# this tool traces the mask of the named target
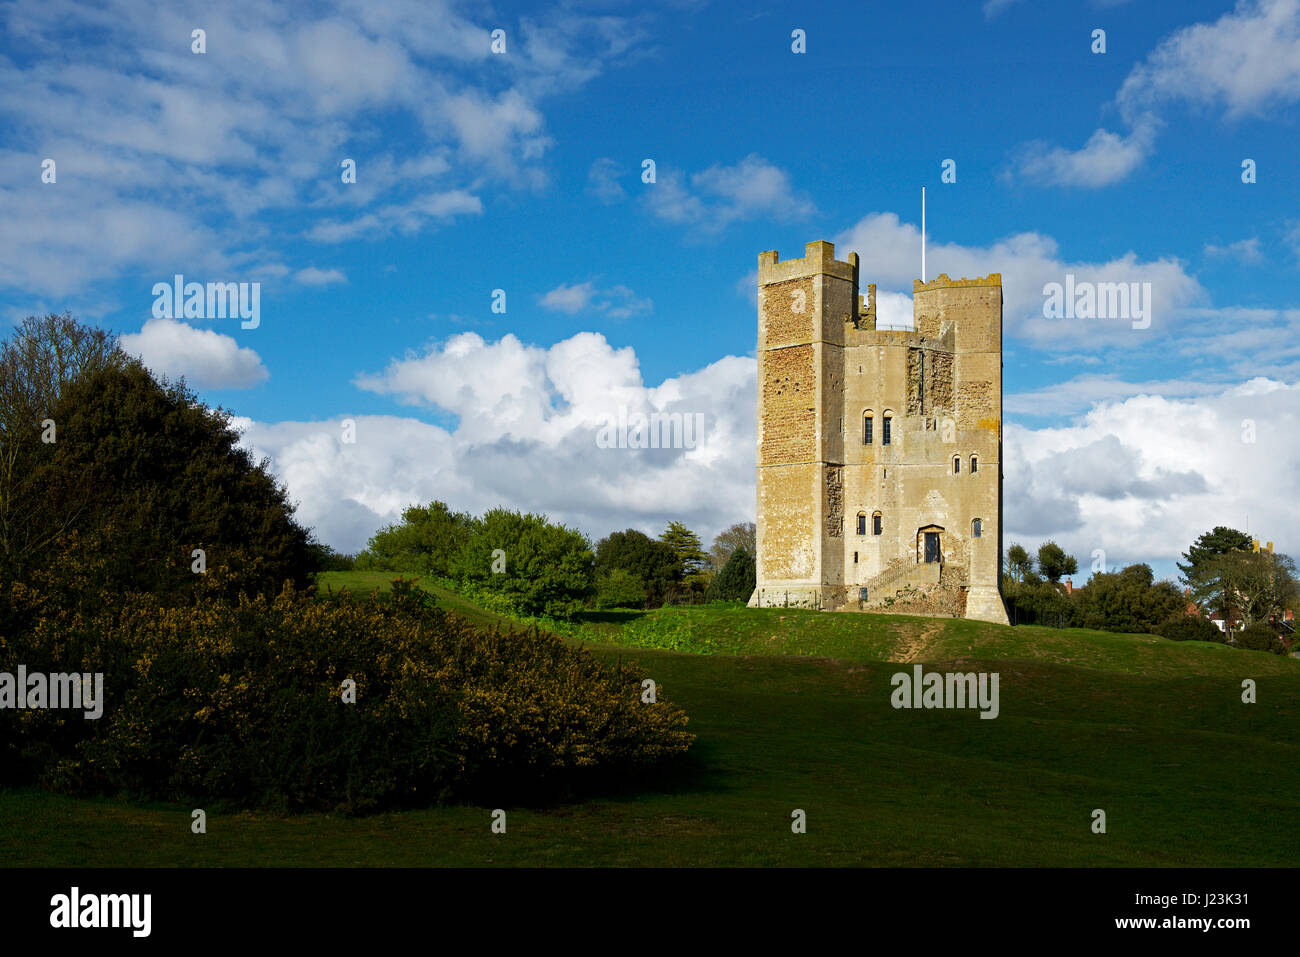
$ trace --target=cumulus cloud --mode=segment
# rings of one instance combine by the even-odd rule
[[[145,323],[140,333],[121,335],[120,344],[126,352],[140,357],[146,366],[156,373],[173,378],[184,376],[192,387],[207,389],[237,389],[248,388],[267,380],[270,375],[255,350],[239,346],[233,337],[208,330],[196,329],[182,322],[170,319],[152,319]]]
[[[1098,403],[1071,426],[1035,429],[1009,423],[1004,433],[1005,515],[1007,540],[1024,539],[1027,544],[1053,538],[1077,556],[1085,572],[1094,549],[1105,550],[1110,564],[1141,560],[1170,563],[1202,532],[1219,523],[1244,529],[1248,518],[1252,530],[1262,530],[1286,552],[1299,546],[1300,526],[1290,505],[1290,478],[1300,466],[1300,452],[1288,438],[1300,428],[1300,386],[1256,378],[1186,399],[1149,394]]]
[[[1124,179],[1146,159],[1153,147],[1154,129],[1145,125],[1125,136],[1101,129],[1095,131],[1084,146],[1075,151],[1038,142],[1027,144],[1018,160],[1019,175],[1046,184],[1095,188],[1106,186]]]
[[[653,214],[666,221],[694,226],[706,232],[716,232],[737,221],[761,217],[784,221],[806,218],[816,211],[811,201],[794,190],[788,173],[757,154],[750,154],[733,166],[716,165],[691,175],[689,181],[678,171],[659,171],[656,184],[647,188],[646,203]]]
[[[266,454],[301,506],[300,517],[337,548],[353,550],[410,503],[441,499],[458,509],[478,512],[499,504],[546,513],[598,537],[628,526],[656,533],[672,518],[684,520],[708,541],[718,530],[754,516],[755,360],[731,355],[693,372],[647,385],[631,348],[615,349],[599,334],[584,332],[547,347],[524,343],[512,335],[490,342],[470,332],[393,362],[382,372],[358,378],[359,387],[449,415],[456,423],[444,428],[406,416],[356,416],[356,444],[343,443],[341,421],[246,423],[245,442],[258,456]],[[1300,433],[1300,386],[1262,378],[1176,396],[1118,390],[1102,396],[1068,425],[1038,428],[1009,421],[1004,432],[1006,538],[1032,545],[1053,537],[1088,566],[1094,549],[1105,549],[1110,563],[1143,560],[1168,567],[1199,533],[1218,523],[1263,530],[1283,551],[1300,547],[1300,520],[1290,505],[1300,454],[1290,437]],[[695,449],[618,449],[597,447],[596,435],[621,406],[632,412],[673,411],[704,414],[705,440]]]
[[[943,272],[952,278],[984,276],[996,271],[1002,273],[1005,334],[1053,347],[1077,346],[1082,340],[1094,345],[1147,342],[1134,337],[1168,334],[1183,309],[1203,299],[1207,293],[1175,257],[1143,262],[1131,251],[1105,262],[1064,261],[1055,240],[1039,233],[1022,233],[1003,238],[985,248],[938,242],[927,236],[927,271],[931,279]],[[871,213],[834,239],[839,259],[851,251],[870,252],[860,282],[876,282],[878,313],[911,322],[910,292],[920,270],[920,231],[918,225],[902,222],[895,213]],[[1134,330],[1128,321],[1045,319],[1043,287],[1050,282],[1064,283],[1068,274],[1077,282],[1151,282],[1153,311],[1150,329]]]
[[[297,272],[294,276],[294,280],[300,284],[314,286],[322,286],[337,283],[347,283],[346,276],[338,269],[332,269],[323,270],[316,267],[307,267]]]
[[[544,294],[539,303],[545,308],[573,315],[585,311],[599,312],[613,319],[622,319],[651,312],[654,305],[649,298],[640,297],[631,289],[623,285],[616,285],[603,289],[597,288],[594,282],[589,281],[572,285],[562,284]]]
[[[188,49],[195,15],[185,8],[108,0],[92,9],[76,0],[50,0],[41,4],[0,4],[0,32],[21,40],[25,56],[0,59],[0,114],[23,141],[22,153],[1,153],[1,186],[0,284],[59,297],[132,269],[166,274],[224,269],[259,258],[250,243],[273,229],[331,243],[419,232],[483,210],[481,195],[489,187],[534,188],[546,181],[547,99],[587,83],[644,38],[640,15],[589,14],[563,7],[539,14],[551,22],[481,20],[481,13],[442,2],[393,4],[390,12],[353,0],[325,0],[303,15],[282,2],[240,4],[203,12],[208,51],[200,58]],[[57,189],[30,175],[32,155],[58,160]],[[394,119],[404,124],[393,155],[372,149]],[[510,55],[492,56],[488,31],[509,26]],[[348,156],[358,161],[357,182],[341,182],[339,160]]]
[[[1249,264],[1262,262],[1263,258],[1260,248],[1260,240],[1256,237],[1239,240],[1223,246],[1207,243],[1204,247],[1204,254],[1209,258],[1216,258],[1221,259],[1228,258],[1235,259],[1243,263]]]
[[[609,205],[622,201],[628,195],[618,180],[622,172],[615,160],[607,157],[602,157],[594,161],[588,172],[588,190],[604,204]]]
[[[1044,183],[1097,188],[1123,180],[1150,155],[1165,112],[1171,104],[1222,110],[1227,119],[1267,115],[1267,111],[1300,102],[1300,0],[1239,0],[1235,8],[1212,23],[1198,23],[1174,31],[1129,72],[1114,101],[1131,132],[1125,135],[1098,128],[1083,147],[1077,151],[1036,142],[1021,146],[1013,163],[1023,175]],[[989,0],[985,7],[986,16],[1005,7],[1012,0]]]
[[[341,418],[325,422],[246,423],[245,442],[258,456],[267,455],[301,507],[300,519],[316,527],[324,540],[349,551],[361,547],[370,534],[412,502],[442,499],[457,508],[477,512],[499,505],[547,513],[599,537],[617,528],[636,527],[657,534],[670,518],[681,518],[707,538],[733,522],[752,519],[754,503],[755,360],[727,356],[699,370],[647,386],[632,348],[614,349],[600,334],[584,332],[547,347],[526,344],[511,334],[492,342],[472,333],[459,334],[423,352],[394,360],[383,372],[357,377],[358,387],[449,416],[456,424],[445,428],[397,416],[355,416],[356,444],[342,442]],[[702,417],[703,432],[692,448],[600,448],[597,436],[623,415],[662,413]]]

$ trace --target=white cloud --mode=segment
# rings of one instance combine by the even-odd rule
[[[729,524],[753,518],[754,359],[728,356],[700,370],[647,386],[632,348],[613,349],[600,334],[585,332],[547,347],[526,344],[510,334],[492,343],[473,333],[462,333],[422,354],[393,361],[383,373],[358,377],[358,387],[452,414],[457,422],[450,430],[395,416],[356,416],[356,445],[342,443],[340,422],[247,423],[245,441],[258,457],[267,454],[295,500],[301,501],[300,519],[318,528],[324,540],[346,550],[357,549],[382,523],[395,520],[405,505],[437,498],[474,513],[500,504],[546,513],[598,537],[620,528],[637,527],[657,534],[671,517],[684,520],[707,540]],[[704,440],[693,449],[622,449],[597,447],[597,434],[624,406],[630,414],[660,412],[704,415]]]
[[[362,387],[451,413],[458,421],[450,430],[399,416],[356,416],[356,445],[342,443],[340,422],[249,423],[244,441],[259,455],[266,454],[301,506],[300,517],[337,548],[353,550],[410,503],[440,499],[475,513],[499,504],[548,514],[598,537],[629,526],[657,533],[671,517],[684,520],[707,540],[730,523],[754,517],[755,360],[732,356],[651,387],[643,383],[633,349],[614,349],[597,333],[581,333],[548,347],[528,345],[510,335],[492,343],[469,332],[357,382]],[[1292,507],[1293,477],[1300,469],[1300,385],[1257,379],[1182,396],[1133,394],[1131,385],[1100,394],[1092,409],[1066,426],[1036,429],[1008,422],[1004,434],[1006,541],[1035,545],[1050,536],[1078,557],[1086,574],[1094,549],[1105,549],[1109,562],[1172,562],[1199,533],[1217,524],[1249,525],[1290,553],[1300,546],[1300,518]],[[621,404],[633,411],[704,412],[707,441],[694,450],[598,449],[594,436]]]
[[[1046,183],[1097,188],[1126,179],[1152,152],[1164,109],[1171,103],[1222,109],[1227,119],[1267,115],[1268,111],[1300,102],[1300,0],[1239,0],[1235,8],[1212,23],[1199,23],[1179,29],[1161,41],[1145,60],[1130,71],[1114,99],[1131,132],[1126,136],[1103,129],[1096,130],[1082,149],[1072,150],[1034,142],[1021,148],[1014,165],[1025,175]],[[1007,6],[1010,0],[989,0],[984,9],[987,16]]]
[[[316,267],[307,267],[297,272],[294,276],[294,280],[300,284],[315,286],[322,286],[337,283],[346,283],[348,278],[338,269],[332,269],[323,270]]]
[[[1263,258],[1260,248],[1260,240],[1256,237],[1239,240],[1223,246],[1207,243],[1204,247],[1204,254],[1210,258],[1232,258],[1244,263],[1257,263],[1262,262]]]
[[[1066,427],[1034,429],[1008,423],[1004,435],[1006,541],[1022,540],[1028,545],[1051,537],[1076,556],[1085,575],[1094,549],[1104,549],[1110,562],[1173,561],[1202,532],[1218,524],[1244,528],[1246,523],[1292,555],[1300,544],[1300,521],[1291,505],[1293,476],[1300,467],[1300,450],[1289,438],[1300,431],[1300,386],[1258,379],[1184,399],[1148,394],[1100,403],[1075,423]],[[1255,441],[1248,441],[1252,422]]]
[[[607,157],[601,157],[594,161],[588,172],[588,190],[604,204],[609,205],[622,201],[628,195],[618,180],[622,172],[615,160]]]
[[[1063,261],[1055,239],[1038,233],[1019,233],[982,248],[935,242],[933,235],[927,236],[927,270],[930,280],[944,272],[952,278],[984,276],[996,271],[1002,273],[1005,334],[1054,348],[1075,347],[1085,341],[1093,345],[1128,345],[1149,340],[1134,337],[1168,334],[1185,308],[1205,297],[1205,291],[1174,257],[1142,262],[1133,251],[1105,262]],[[839,259],[851,251],[870,254],[864,261],[861,284],[878,283],[878,313],[888,310],[910,323],[910,307],[901,299],[889,297],[902,293],[909,302],[913,282],[920,274],[920,230],[915,224],[902,222],[895,213],[871,213],[834,239]],[[1076,282],[1152,282],[1153,312],[1150,329],[1134,330],[1129,322],[1045,319],[1043,286],[1051,282],[1065,283],[1066,274],[1074,274]]]
[[[1263,116],[1267,110],[1300,102],[1300,0],[1239,0],[1235,8],[1212,23],[1200,23],[1182,28],[1163,40],[1151,54],[1130,72],[1116,97],[1123,113],[1132,120],[1166,102],[1181,102],[1222,108],[1231,119],[1247,115]]]
[[[0,59],[0,112],[23,139],[22,154],[0,152],[0,221],[7,223],[0,244],[0,285],[61,297],[123,272],[194,273],[265,258],[252,243],[293,228],[325,243],[419,232],[483,210],[481,195],[491,186],[536,187],[546,182],[546,100],[589,81],[643,40],[642,15],[587,15],[564,7],[546,12],[548,22],[480,20],[482,11],[459,12],[448,0],[396,0],[383,10],[360,0],[325,0],[303,17],[277,1],[232,5],[202,12],[208,52],[199,57],[189,51],[194,11],[111,0],[90,7],[75,0],[49,0],[40,4],[0,4],[0,33],[21,40],[25,56]],[[58,184],[42,184],[31,172],[32,156],[57,159]],[[498,58],[489,51],[489,30],[506,26],[511,52]],[[358,182],[344,185],[337,172],[343,156],[358,160]],[[383,135],[394,121],[404,132],[396,140]],[[320,207],[347,209],[347,215],[320,215]],[[374,151],[391,142],[401,156]]]
[[[549,291],[541,298],[540,303],[544,308],[574,314],[588,307],[594,292],[594,285],[591,281],[570,286],[563,284]]]
[[[810,200],[795,193],[788,173],[757,154],[750,154],[733,166],[716,165],[691,175],[689,188],[680,172],[659,170],[656,183],[647,187],[646,202],[653,214],[666,221],[696,226],[706,232],[715,232],[736,221],[763,217],[785,222],[805,218],[817,211]]]
[[[1019,174],[1047,184],[1093,188],[1106,186],[1124,179],[1147,158],[1153,146],[1154,132],[1150,126],[1142,126],[1126,137],[1103,129],[1096,130],[1082,148],[1074,151],[1041,143],[1026,144],[1017,161]]]
[[[572,285],[562,284],[543,295],[539,304],[545,308],[573,315],[583,311],[591,311],[601,313],[613,319],[623,319],[651,312],[654,305],[649,298],[640,297],[631,289],[620,284],[603,289],[597,288],[594,282],[589,281]]]
[[[139,356],[147,367],[156,373],[173,378],[184,376],[191,386],[206,389],[236,389],[247,388],[267,380],[270,375],[255,350],[239,346],[234,338],[208,330],[196,329],[182,322],[169,319],[150,319],[139,332],[120,336],[120,344],[126,352]]]

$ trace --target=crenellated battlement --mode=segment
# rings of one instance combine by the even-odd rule
[[[758,257],[759,286],[821,274],[829,275],[856,283],[859,267],[858,253],[849,253],[846,261],[835,260],[834,244],[828,241],[815,241],[806,244],[805,257],[780,261],[776,250],[761,252]]]
[[[1001,286],[1001,273],[992,273],[985,277],[953,279],[949,278],[946,273],[941,273],[934,279],[924,283],[918,279],[913,282],[913,293],[931,291],[943,288],[958,287]]]

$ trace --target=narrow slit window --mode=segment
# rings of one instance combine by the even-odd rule
[[[978,538],[982,537],[982,519],[977,518],[972,521],[972,534],[974,538]]]
[[[953,474],[960,474],[960,456],[953,457]]]

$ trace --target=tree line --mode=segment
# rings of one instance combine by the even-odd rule
[[[1226,526],[1217,526],[1199,536],[1177,562],[1184,591],[1170,581],[1155,581],[1151,567],[1139,562],[1113,572],[1095,571],[1084,585],[1072,588],[1062,584],[1061,578],[1078,573],[1078,561],[1053,541],[1042,543],[1034,557],[1019,543],[1008,548],[1002,591],[1013,624],[1035,623],[1061,627],[1080,627],[1119,632],[1159,634],[1172,639],[1226,642],[1240,647],[1284,653],[1291,642],[1292,628],[1285,615],[1300,598],[1294,561],[1287,555],[1258,550],[1248,534]],[[1223,631],[1209,619],[1214,615],[1226,624]]]
[[[496,508],[477,516],[452,510],[444,501],[406,508],[399,521],[379,529],[355,557],[329,555],[327,567],[416,573],[445,581],[460,590],[496,599],[521,614],[568,618],[585,609],[650,608],[668,604],[747,600],[755,586],[754,523],[736,523],[718,534],[707,552],[697,532],[675,519],[655,538],[633,528],[611,533],[593,544],[581,531],[550,520],[547,516]]]

